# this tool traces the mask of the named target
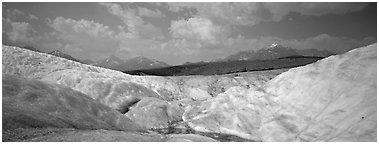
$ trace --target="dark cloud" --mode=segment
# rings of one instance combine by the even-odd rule
[[[221,3],[168,3],[169,7],[169,10],[176,12],[183,11],[183,10],[193,8],[197,10],[197,16],[209,18],[214,21],[223,21],[227,23],[238,25],[244,25],[251,26],[259,23],[263,21],[271,21],[269,20],[277,21],[281,20],[284,16],[291,12],[297,12],[304,15],[312,15],[319,16],[325,14],[344,14],[350,12],[362,10],[369,3],[312,3],[308,2],[302,3],[297,2],[285,3],[281,2],[269,3],[228,3],[225,2]]]
[[[339,37],[347,37],[357,39],[362,39],[369,36],[376,37],[377,20],[376,9],[376,3],[372,3],[360,11],[352,12],[344,14],[327,14],[319,16],[314,16],[304,15],[298,12],[291,12],[284,16],[282,20],[276,22],[272,21],[268,22],[263,22],[259,24],[252,26],[238,26],[240,30],[235,31],[235,35],[242,34],[245,36],[250,38],[264,36],[269,36],[280,37],[286,39],[300,39],[314,36],[325,33],[326,34]]]
[[[274,16],[273,15],[273,20],[277,21],[281,20],[283,16],[287,15],[290,12],[297,12],[303,15],[309,15],[318,16],[326,14],[344,14],[350,12],[362,10],[363,8],[369,4],[370,3],[345,2],[346,3],[338,2],[306,2],[296,2],[292,3],[286,2],[280,2],[278,3],[264,3],[265,7],[270,10],[270,11]]]

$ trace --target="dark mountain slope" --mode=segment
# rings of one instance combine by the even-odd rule
[[[77,61],[75,62],[79,62],[83,63],[81,61],[76,59],[69,55],[58,50],[55,50],[53,51],[49,53],[47,53],[58,57],[64,58],[70,60]]]

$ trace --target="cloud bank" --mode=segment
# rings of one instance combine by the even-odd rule
[[[197,13],[195,14],[200,17],[205,17],[210,19],[213,21],[238,25],[254,25],[262,21],[277,21],[281,20],[284,16],[290,12],[297,12],[304,15],[314,15],[318,16],[331,13],[338,14],[344,14],[344,13],[362,10],[362,9],[369,4],[365,3],[313,3],[309,2],[299,3],[285,3],[281,2],[269,3],[231,3],[221,2],[219,3],[167,3],[170,11],[177,12],[182,11],[185,9],[196,9]]]
[[[47,18],[26,13],[15,8],[4,9],[3,20],[3,36],[8,41],[25,45],[32,45],[48,52],[58,49],[82,60],[86,59],[97,60],[113,55],[125,59],[140,55],[164,61],[173,65],[189,62],[208,61],[223,58],[243,50],[258,50],[272,43],[277,43],[298,49],[307,49],[312,48],[339,53],[345,52],[351,49],[376,42],[376,37],[368,36],[362,39],[355,39],[344,37],[337,37],[326,33],[300,39],[287,39],[270,36],[258,36],[254,38],[250,38],[243,35],[232,35],[233,32],[238,31],[237,26],[252,26],[265,21],[279,21],[290,12],[295,12],[305,15],[321,16],[325,14],[343,14],[362,10],[368,3],[156,3],[155,7],[146,7],[138,3],[97,3],[96,6],[113,18],[116,22],[116,27],[112,27],[98,21],[85,18],[76,18],[57,16]],[[40,31],[42,25],[35,22],[45,24],[48,30]]]

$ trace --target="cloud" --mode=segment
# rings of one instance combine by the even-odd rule
[[[139,37],[146,38],[152,38],[163,37],[162,31],[161,30],[150,23],[146,23],[140,16],[137,16],[137,11],[133,9],[129,8],[123,9],[120,4],[110,3],[98,3],[101,5],[107,8],[108,12],[120,18],[124,23],[127,27],[128,33],[130,33],[129,36],[136,38],[141,38]]]
[[[93,21],[84,20],[84,19],[79,20],[75,20],[71,19],[70,18],[66,19],[62,17],[57,17],[52,21],[48,22],[48,25],[54,29],[60,32],[68,34],[69,33],[84,33],[92,37],[102,37],[107,38],[112,37],[114,36],[114,32],[110,30],[108,26],[104,26],[103,24],[97,23]]]
[[[36,32],[31,26],[29,23],[23,22],[10,22],[11,27],[11,31],[7,32],[6,33],[8,37],[8,39],[12,42],[17,43],[15,42],[22,43],[32,43],[34,42],[36,38],[34,37]]]
[[[66,19],[62,17],[56,17],[53,21],[49,20],[48,25],[56,31],[50,34],[56,37],[58,41],[62,43],[62,50],[67,52],[77,57],[82,57],[86,59],[99,58],[99,55],[108,55],[116,51],[119,46],[119,42],[114,31],[110,30],[109,27],[99,23],[82,19],[83,20],[75,20],[68,18]]]
[[[308,3],[310,2],[302,3],[271,3],[273,2],[265,3],[258,3],[254,2],[246,3],[228,3],[222,2],[224,3],[166,3],[168,6],[168,10],[175,12],[183,11],[187,9],[196,9],[196,16],[201,17],[209,18],[214,22],[220,23],[224,23],[238,25],[247,25],[251,26],[261,22],[262,21],[270,21],[274,20],[277,21],[290,12],[298,12],[304,15],[315,15],[317,16],[330,13],[339,14],[343,14],[349,12],[361,10],[369,4],[365,3]]]
[[[150,46],[147,50],[151,51],[149,52],[144,52],[149,54],[146,56],[163,61],[171,65],[175,65],[185,63],[183,62],[192,61],[192,62],[201,60],[204,58],[200,58],[198,57],[202,57],[202,52],[206,51],[203,45],[199,42],[190,41],[186,39],[171,39],[171,40],[164,42],[160,42]]]
[[[161,44],[161,47],[166,48],[165,50],[169,50],[166,52],[169,52],[173,56],[178,57],[189,56],[193,56],[199,54],[200,51],[201,53],[201,49],[203,45],[199,42],[192,42],[185,39],[175,39],[171,40],[166,43]]]
[[[113,54],[117,57],[123,59],[131,59],[129,58],[136,56],[127,49],[129,48],[124,49],[126,48],[121,48],[119,49]]]
[[[120,32],[117,33],[102,24],[86,20],[75,20],[61,17],[57,17],[53,21],[49,21],[48,25],[57,31],[51,35],[58,38],[59,44],[54,47],[61,47],[72,55],[79,58],[86,59],[102,59],[112,54],[116,55],[123,58],[129,58],[137,55],[141,55],[167,62],[170,64],[181,64],[187,62],[208,61],[220,58],[224,58],[234,53],[245,50],[258,50],[272,43],[277,43],[298,49],[304,49],[313,48],[331,51],[337,53],[345,52],[351,49],[376,42],[376,38],[368,37],[362,40],[358,40],[341,37],[336,37],[325,34],[323,34],[308,38],[299,40],[293,39],[283,39],[276,37],[263,37],[252,39],[246,38],[240,35],[236,37],[229,37],[222,31],[225,31],[222,26],[216,25],[208,19],[197,17],[184,20],[172,21],[170,29],[173,39],[166,41],[159,41],[152,39],[144,39],[131,37],[130,33],[124,32],[124,26],[119,26]]]
[[[23,15],[25,14],[21,11],[17,9],[13,9],[13,10],[14,11],[10,10],[12,14],[13,13],[16,15]]]
[[[336,37],[325,34],[321,34],[314,37],[309,38],[301,40],[299,40],[283,41],[282,43],[289,46],[300,49],[304,49],[313,48],[321,50],[325,50],[336,53],[343,53],[355,48],[365,46],[376,42],[376,38],[371,37],[367,37],[361,40],[359,40],[343,37]]]
[[[262,37],[255,39],[247,39],[242,36],[238,36],[237,38],[229,38],[228,40],[224,41],[224,45],[229,46],[233,46],[238,49],[238,48],[252,50],[258,50],[264,47],[273,43],[277,43],[297,49],[313,49],[324,50],[336,53],[343,53],[355,48],[365,46],[376,42],[376,38],[372,37],[367,37],[361,40],[359,40],[343,37],[337,37],[331,36],[327,34],[321,34],[316,36],[298,40],[294,39],[283,39],[276,37]],[[245,48],[240,47],[239,45],[245,46]]]
[[[171,33],[174,38],[182,38],[192,40],[196,40],[207,43],[215,43],[219,41],[227,36],[228,32],[224,27],[218,26],[208,19],[204,18],[200,18],[194,17],[196,18],[191,18],[187,20],[183,20],[173,21],[172,20],[170,28]]]
[[[246,38],[240,35],[231,37],[231,31],[235,29],[234,25],[253,25],[263,21],[269,21],[281,19],[283,16],[292,11],[300,13],[304,15],[320,15],[330,13],[342,14],[353,11],[358,11],[367,4],[355,3],[357,5],[332,3],[330,5],[323,3],[290,3],[290,5],[286,5],[282,3],[162,3],[160,8],[168,6],[169,10],[179,12],[165,17],[173,19],[167,29],[173,39],[166,39],[162,34],[162,29],[150,23],[151,18],[162,18],[163,14],[157,9],[150,9],[139,7],[134,7],[122,4],[114,3],[99,3],[110,13],[118,18],[123,22],[114,30],[103,24],[93,21],[82,19],[74,19],[61,17],[57,17],[48,21],[47,25],[54,30],[53,32],[37,31],[30,25],[36,23],[18,22],[14,22],[14,19],[37,19],[39,18],[31,14],[27,14],[19,10],[15,9],[6,10],[3,19],[3,35],[11,41],[25,43],[29,43],[40,46],[48,52],[54,49],[59,49],[79,59],[88,59],[97,60],[107,57],[112,54],[125,58],[141,55],[151,58],[162,60],[171,64],[180,64],[186,62],[207,61],[219,58],[223,58],[231,54],[244,50],[257,50],[272,43],[277,43],[299,49],[314,48],[322,50],[328,50],[339,53],[347,51],[351,49],[376,42],[376,37],[368,37],[362,40],[340,37],[324,34],[302,39],[285,39],[274,37]],[[176,19],[172,17],[180,17],[185,13],[190,13],[186,19]],[[39,36],[43,36],[42,40]]]
[[[100,5],[105,6],[110,13],[120,18],[122,18],[121,19],[127,27],[132,36],[137,37],[139,37],[139,32],[137,28],[139,26],[144,24],[144,21],[139,17],[135,15],[136,13],[136,11],[131,9],[128,9],[124,10],[120,5],[113,3],[99,3]]]
[[[29,14],[29,19],[33,20],[37,20],[40,19],[36,16],[32,14]]]
[[[160,10],[156,9],[155,11],[145,8],[142,7],[138,7],[138,12],[139,16],[142,16],[154,18],[161,18],[166,17]]]
[[[63,51],[77,58],[81,59],[85,59],[98,60],[103,59],[111,55],[115,55],[121,58],[129,58],[138,55],[148,55],[151,57],[155,57],[157,52],[155,49],[151,49],[153,45],[158,45],[161,43],[153,39],[148,39],[136,38],[131,34],[133,33],[125,32],[123,26],[118,26],[119,32],[112,31],[109,27],[97,22],[82,19],[80,20],[76,20],[68,18],[58,17],[53,20],[48,20],[48,25],[55,30],[53,33],[50,33],[50,37],[54,37],[59,44],[51,45],[55,47],[59,47]],[[144,28],[149,28],[148,23]]]
[[[210,19],[215,22],[219,23],[223,23],[239,25],[253,25],[261,21],[270,17],[270,13],[264,9],[262,3],[225,3],[219,2],[221,3],[168,3],[169,9],[175,12],[182,11],[186,9],[196,9],[197,11],[196,16],[200,17],[204,17]]]
[[[33,27],[30,23],[26,22],[16,22],[12,20],[9,18],[3,18],[3,33],[2,31],[3,39],[3,44],[18,46],[31,46],[40,48],[46,38],[45,36],[44,38],[44,33],[39,32],[35,29]]]
[[[298,12],[303,15],[310,15],[319,16],[325,14],[333,13],[334,14],[342,14],[350,12],[362,10],[364,7],[368,5],[368,3],[346,3],[332,2],[326,3],[316,2],[312,3],[308,2],[305,2],[301,3],[264,3],[265,7],[270,10],[270,11],[273,15],[273,19],[276,20],[281,20],[281,18],[290,12]]]
[[[9,19],[14,20],[19,17],[21,16],[21,17],[31,20],[37,20],[38,18],[38,17],[32,14],[27,14],[21,11],[22,10],[14,9],[7,9],[4,15],[2,15]]]

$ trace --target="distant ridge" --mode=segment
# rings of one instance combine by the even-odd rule
[[[69,55],[58,50],[55,50],[49,53],[48,54],[63,58],[70,60],[74,60],[73,61],[84,63],[82,62],[81,61],[76,59]]]
[[[257,51],[252,50],[242,51],[231,55],[221,60],[224,61],[245,60],[269,60],[281,58],[291,56],[299,56],[318,57],[326,57],[332,55],[333,55],[333,53],[326,51],[322,51],[315,49],[295,49],[288,47],[283,46],[279,44],[274,43]]]
[[[123,59],[116,57],[118,56],[111,55],[111,56],[105,59],[99,61],[94,64],[94,65],[106,68],[122,71],[132,70],[136,70],[149,69],[166,67],[171,66],[163,62],[157,60],[151,59],[146,58],[141,56],[133,58],[126,60],[121,60]]]

